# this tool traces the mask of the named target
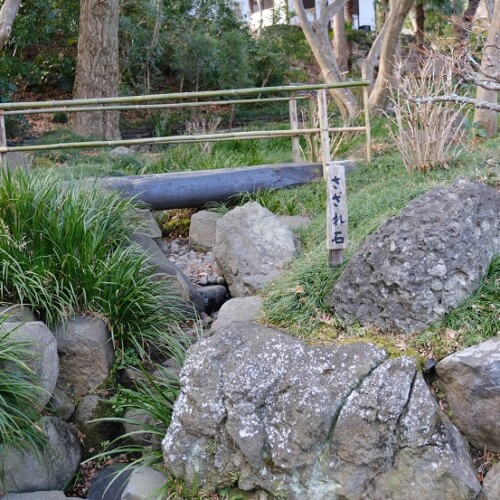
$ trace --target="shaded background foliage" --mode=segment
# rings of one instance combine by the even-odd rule
[[[303,75],[295,70],[299,61],[310,53],[300,30],[295,27],[275,25],[264,29],[259,39],[254,37],[229,0],[138,0],[123,0],[120,5],[120,64],[123,94],[133,94],[171,89],[194,90],[280,84]],[[73,88],[78,35],[79,2],[75,0],[25,0],[14,23],[12,34],[0,56],[0,93],[5,101],[17,90],[41,92],[54,87],[69,93]]]

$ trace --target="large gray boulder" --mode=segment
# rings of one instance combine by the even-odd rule
[[[309,346],[278,331],[254,324],[233,323],[190,348],[181,376],[181,394],[175,406],[171,425],[163,442],[164,458],[169,471],[191,485],[196,484],[208,491],[232,485],[236,480],[241,490],[264,490],[272,495],[293,499],[402,499],[413,498],[474,499],[480,488],[466,443],[437,405],[421,376],[415,372],[415,361],[408,358],[388,359],[386,352],[370,344],[360,343],[334,347]]]
[[[262,288],[272,279],[282,272],[284,268],[296,256],[298,249],[298,243],[291,229],[268,210],[255,202],[250,202],[241,207],[237,207],[218,220],[216,226],[216,241],[213,251],[218,265],[227,280],[232,297],[253,295]]]
[[[452,412],[452,420],[472,444],[479,449],[485,448],[500,453],[500,337],[496,337],[480,344],[455,353],[445,358],[437,364],[436,371],[438,376],[437,380],[439,387],[444,394]]]
[[[81,460],[81,453],[79,441],[67,424],[56,417],[45,416],[38,423],[46,438],[46,444],[40,451],[32,450],[19,451],[8,447],[3,448],[0,457],[0,466],[3,472],[3,480],[2,487],[9,493],[15,493],[58,490],[62,490],[77,471]]]
[[[114,349],[110,333],[104,321],[98,318],[78,316],[68,320],[57,327],[55,333],[57,340],[57,348],[59,353],[60,371],[58,387],[70,396],[83,396],[94,391],[106,380],[113,365],[114,357]]]
[[[364,326],[375,326],[383,330],[418,331],[441,319],[446,312],[456,307],[476,290],[487,271],[492,258],[500,252],[500,193],[482,184],[465,180],[457,180],[450,186],[436,188],[410,202],[400,215],[389,220],[367,239],[360,249],[352,258],[333,289],[330,301],[331,307],[336,314],[347,322],[357,321]]]
[[[59,374],[59,361],[57,349],[57,342],[55,336],[43,322],[31,322],[27,323],[7,321],[0,325],[0,334],[10,332],[9,337],[26,343],[25,348],[28,353],[29,359],[26,359],[27,364],[33,371],[35,375],[34,382],[40,386],[37,404],[42,408],[48,403],[54,391]]]

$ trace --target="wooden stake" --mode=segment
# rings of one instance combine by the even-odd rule
[[[0,148],[5,148],[7,147],[7,143],[6,132],[4,115],[2,111],[0,111]],[[0,168],[2,167],[6,167],[5,162],[5,152],[0,152]]]
[[[369,112],[368,103],[368,91],[367,87],[363,87],[363,97],[364,113],[366,133],[366,154],[367,162],[370,163],[371,161],[371,128]]]
[[[299,130],[298,114],[297,107],[297,103],[296,99],[294,95],[290,96],[289,105],[290,127],[291,130]],[[300,140],[298,136],[292,136],[292,157],[294,163],[300,163],[301,157]]]
[[[342,162],[329,162],[324,169],[325,173],[327,185],[327,248],[329,252],[329,265],[332,267],[341,264],[343,260],[343,252],[348,244],[348,234],[347,195],[345,177],[345,168]]]
[[[330,139],[328,127],[327,101],[326,96],[326,90],[319,90],[317,94],[318,102],[318,110],[320,126],[320,136],[322,159],[324,168],[326,169],[326,167],[331,158],[330,155]],[[325,172],[325,178],[326,176],[326,170]]]

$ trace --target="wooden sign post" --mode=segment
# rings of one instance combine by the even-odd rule
[[[325,167],[325,175],[327,186],[327,248],[329,251],[329,265],[333,267],[342,263],[343,259],[343,250],[347,248],[348,240],[348,234],[347,230],[348,226],[347,211],[347,196],[345,174],[345,168],[342,162],[338,161],[336,162],[330,161]]]

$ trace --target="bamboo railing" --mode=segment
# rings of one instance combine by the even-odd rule
[[[323,84],[280,86],[196,92],[172,93],[137,96],[49,101],[0,103],[0,161],[5,153],[17,151],[21,152],[71,148],[113,147],[146,144],[173,144],[256,139],[275,137],[290,137],[292,142],[293,161],[299,164],[301,160],[299,136],[320,134],[321,138],[324,166],[330,161],[329,142],[329,134],[335,132],[355,132],[364,131],[366,135],[366,157],[369,162],[371,158],[371,145],[369,116],[367,106],[366,91],[363,92],[365,117],[365,125],[358,127],[329,127],[326,112],[326,91],[333,88],[367,87],[368,81],[352,81],[332,84]],[[232,106],[240,104],[289,101],[290,130],[275,130],[192,135],[169,136],[134,139],[102,141],[88,141],[38,145],[8,146],[6,138],[4,116],[39,113],[117,111],[135,109],[162,109],[203,106]],[[311,99],[311,96],[297,95],[297,92],[318,91],[318,108],[325,110],[320,116],[320,128],[310,127],[301,127],[298,120],[297,100]],[[258,93],[259,98],[201,101],[192,101],[197,99],[244,96]],[[260,97],[261,94],[290,93],[289,97]],[[165,103],[165,101],[176,100],[181,102]],[[183,99],[190,99],[190,102],[182,102]]]

